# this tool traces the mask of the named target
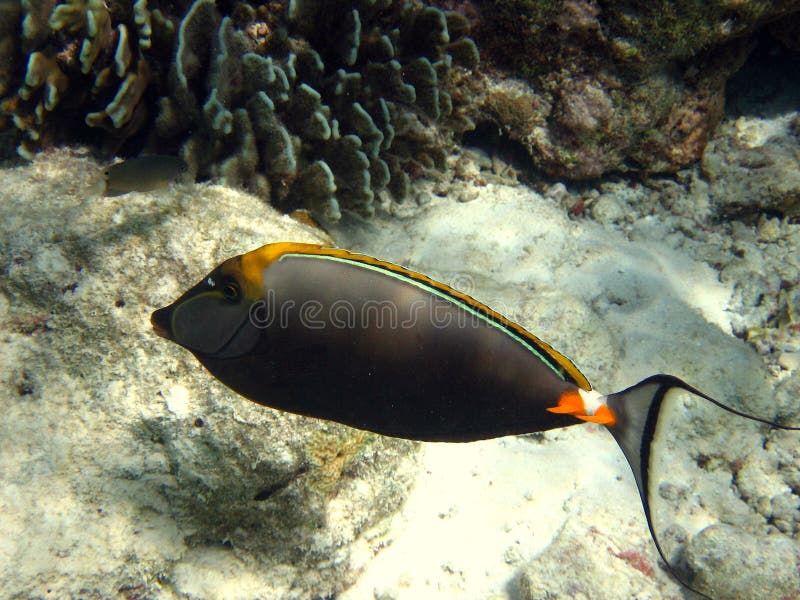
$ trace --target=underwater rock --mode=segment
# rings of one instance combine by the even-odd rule
[[[29,2],[0,4],[0,12],[22,26],[0,25],[0,83],[1,113],[10,117],[0,123],[0,131],[14,129],[21,139],[17,153],[29,159],[38,149],[80,139],[113,154],[123,146],[130,156],[145,147],[151,153],[180,154],[194,176],[248,189],[289,211],[303,205],[298,188],[308,187],[302,174],[322,163],[333,178],[324,198],[316,197],[306,206],[331,221],[338,218],[340,207],[371,215],[375,196],[387,191],[402,201],[410,180],[447,169],[444,158],[452,149],[455,137],[473,125],[449,93],[453,74],[477,67],[478,49],[468,36],[469,24],[462,16],[417,2],[305,0],[269,3],[165,2],[152,9],[142,0],[130,6],[98,0],[70,0],[62,4]],[[20,81],[18,72],[27,59],[29,73]]]
[[[734,600],[742,598],[791,598],[797,591],[797,564],[800,559],[800,544],[784,536],[766,536],[761,538],[761,543],[754,547],[748,544],[748,536],[735,527],[720,524],[709,526],[693,538],[686,550],[686,560],[695,577],[693,581],[696,586],[717,600]],[[745,543],[747,551],[741,550]]]
[[[723,115],[725,81],[738,70],[753,47],[752,38],[769,25],[798,12],[797,4],[788,0],[773,2],[708,3],[701,0],[673,4],[638,2],[600,3],[588,0],[561,0],[554,2],[477,0],[455,3],[473,25],[472,33],[482,53],[481,77],[463,78],[453,98],[471,98],[469,116],[478,124],[489,122],[499,126],[506,137],[521,144],[537,168],[550,176],[574,179],[592,179],[609,172],[672,172],[700,158],[706,143]],[[509,104],[507,87],[509,79],[526,90]],[[505,104],[510,110],[496,111],[497,104]]]
[[[720,214],[728,216],[758,215],[764,213],[796,218],[800,213],[800,155],[798,151],[798,124],[800,120],[800,113],[794,112],[775,119],[742,116],[734,121],[724,123],[707,148],[702,159],[702,172],[710,184],[710,194],[713,205]]]
[[[650,589],[659,585],[653,582],[657,559],[653,550],[645,545],[629,548],[619,544],[625,544],[625,532],[615,531],[604,532],[590,526],[582,530],[572,524],[568,524],[540,556],[521,567],[519,583],[520,600],[545,600],[551,598],[628,598],[655,599],[663,596],[652,593]]]
[[[332,596],[351,583],[374,552],[364,535],[373,535],[402,502],[410,486],[414,444],[367,434],[331,423],[279,413],[237,397],[196,366],[190,354],[169,351],[151,329],[149,314],[222,259],[275,239],[330,243],[324,234],[265,207],[257,198],[217,186],[176,187],[114,199],[91,194],[101,168],[93,161],[59,152],[40,154],[31,164],[4,172],[0,206],[0,274],[0,393],[6,416],[0,425],[0,496],[3,569],[0,580],[4,594],[21,597],[138,594],[154,597],[257,597],[303,598]]]

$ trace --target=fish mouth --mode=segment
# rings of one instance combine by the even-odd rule
[[[156,310],[152,313],[150,318],[151,324],[156,334],[161,337],[168,340],[172,340],[171,329],[170,325],[171,319],[171,307],[167,307]]]

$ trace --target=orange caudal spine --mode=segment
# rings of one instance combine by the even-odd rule
[[[568,390],[562,393],[556,407],[547,408],[547,411],[560,414],[570,414],[574,416],[585,414],[585,409],[584,402],[577,389],[572,390]]]
[[[581,420],[611,427],[616,424],[616,414],[604,403],[605,397],[592,391],[588,391],[577,388],[564,391],[560,397],[557,406],[545,409],[551,413],[564,414],[569,414]]]

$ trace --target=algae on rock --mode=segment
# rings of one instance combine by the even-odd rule
[[[474,34],[482,51],[485,78],[467,78],[460,93],[473,98],[470,114],[476,123],[487,122],[498,125],[506,136],[522,145],[536,168],[553,177],[581,180],[593,179],[611,172],[673,172],[699,158],[723,115],[726,80],[740,68],[753,47],[755,36],[790,15],[797,15],[800,7],[790,0],[707,1],[703,0],[597,2],[589,0],[479,0],[462,4],[465,14],[473,14]]]

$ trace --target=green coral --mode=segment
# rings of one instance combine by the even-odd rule
[[[112,40],[111,16],[103,0],[69,0],[64,4],[57,5],[50,17],[49,24],[54,33],[65,29],[72,34],[84,34],[85,36],[81,45],[80,53],[81,73],[86,74],[90,72],[94,63],[102,51],[111,46]]]
[[[375,197],[385,191],[403,196],[412,179],[445,168],[444,156],[456,135],[472,125],[448,90],[454,68],[476,68],[479,56],[465,17],[420,3],[389,0],[293,0],[265,5],[197,0],[191,4],[162,2],[153,11],[146,0],[108,5],[101,0],[25,0],[7,5],[15,27],[0,26],[0,52],[4,41],[22,35],[23,57],[13,54],[20,44],[7,50],[10,62],[19,66],[0,73],[0,90],[5,89],[2,111],[22,137],[18,150],[24,157],[47,145],[79,139],[113,150],[132,138],[128,152],[137,153],[146,140],[149,151],[180,153],[196,178],[217,178],[228,184],[245,187],[288,209],[304,205],[330,220],[337,220],[343,207],[368,215],[374,211]],[[19,63],[27,52],[28,72],[21,77]],[[94,136],[76,126],[75,112]],[[58,126],[67,118],[71,124],[68,130]]]
[[[19,49],[17,41],[21,6],[14,0],[0,0],[0,97],[6,96],[10,92],[15,73],[14,65],[18,62]]]
[[[105,107],[100,111],[87,114],[85,120],[86,124],[92,127],[104,127],[118,130],[133,120],[137,109],[141,107],[140,103],[149,81],[149,68],[145,61],[139,61],[137,73],[129,72],[117,89],[117,93]]]
[[[474,67],[476,58],[462,21],[438,9],[388,1],[376,2],[292,1],[261,47],[245,31],[256,19],[256,12],[240,11],[238,19],[220,14],[212,1],[197,0],[183,21],[178,36],[171,96],[162,100],[156,128],[162,138],[180,141],[182,156],[199,177],[220,177],[229,184],[246,186],[287,207],[304,205],[331,221],[339,218],[341,205],[369,216],[377,193],[387,189],[404,194],[408,172],[443,167],[440,149],[450,143],[453,130],[466,121],[453,118],[453,103],[445,88],[454,61],[447,49],[452,46],[459,59]],[[251,123],[239,125],[252,131],[252,144],[237,143],[241,136],[230,115],[242,109]],[[406,132],[429,128],[430,135],[398,139],[398,122],[414,121],[419,127],[405,127]],[[252,170],[240,168],[224,173],[219,167],[235,155],[237,165],[253,165]],[[460,38],[451,41],[447,23],[460,30]],[[396,177],[402,185],[388,185]]]
[[[152,25],[150,13],[147,8],[147,0],[137,0],[133,6],[134,21],[138,34],[138,41],[139,47],[143,50],[148,50],[151,46]]]

